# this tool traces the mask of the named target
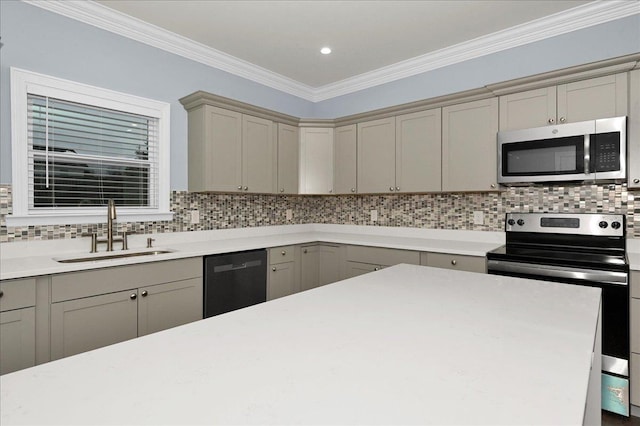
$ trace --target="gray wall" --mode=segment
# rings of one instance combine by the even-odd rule
[[[521,47],[490,55],[314,104],[305,100],[143,44],[15,0],[0,0],[0,32],[2,47],[0,51],[0,168],[0,183],[11,183],[10,99],[9,70],[11,66],[171,103],[171,190],[187,189],[187,132],[186,113],[177,99],[198,90],[203,90],[288,114],[308,118],[333,118],[479,87],[492,83],[565,67],[640,52],[640,15],[634,16]]]

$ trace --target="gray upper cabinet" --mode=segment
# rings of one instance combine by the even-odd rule
[[[277,140],[277,150],[278,154],[277,169],[277,192],[281,194],[298,194],[298,170],[299,152],[298,148],[299,140],[299,132],[297,127],[280,123],[277,123],[277,129],[278,133]]]
[[[628,188],[640,188],[640,69],[630,72],[630,92],[629,103],[630,107],[628,119],[628,133],[627,138],[629,159],[628,160],[629,169],[628,174]]]
[[[445,107],[442,111],[442,134],[443,138],[442,147],[442,191],[488,191],[497,190],[497,149],[498,113],[498,98],[491,98]]]
[[[441,108],[430,110],[396,117],[395,158],[395,181],[396,191],[405,192],[432,192],[441,190]]]
[[[243,191],[254,193],[271,193],[275,192],[275,188],[277,175],[275,171],[276,170],[277,154],[274,142],[273,122],[265,119],[243,115],[242,149],[243,151],[242,155],[243,159],[242,166],[243,174],[242,187]]]
[[[333,194],[333,165],[334,157],[333,153],[334,141],[334,129],[326,127],[324,128],[304,128],[300,129],[300,171],[299,192],[302,194]]]
[[[357,192],[357,127],[354,123],[353,125],[338,127],[335,130],[334,153],[334,192],[337,194],[352,194]]]
[[[532,90],[506,95],[500,97],[500,130],[506,130],[545,126],[549,124],[558,124],[627,115],[627,73],[619,73],[545,88]]]
[[[189,170],[189,191],[245,192],[264,193],[275,193],[277,152],[274,142],[273,121],[254,117],[208,105],[204,105],[189,111],[188,118],[189,142],[188,146]]]
[[[396,192],[395,175],[395,158],[396,152],[395,145],[396,129],[395,117],[381,119],[357,124],[357,180],[359,193],[381,193]]]

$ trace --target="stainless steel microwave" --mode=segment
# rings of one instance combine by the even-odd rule
[[[513,185],[540,182],[579,181],[593,181],[597,180],[622,181],[626,179],[626,117],[611,118],[556,125],[522,130],[502,131],[498,133],[498,182],[505,185]]]

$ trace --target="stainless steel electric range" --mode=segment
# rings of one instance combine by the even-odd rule
[[[488,274],[502,275],[598,287],[602,289],[602,408],[629,417],[629,358],[630,354],[629,293],[629,267],[626,256],[626,225],[624,215],[607,214],[510,213],[506,217],[506,245],[487,253]]]

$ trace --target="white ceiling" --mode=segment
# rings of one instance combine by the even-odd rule
[[[56,1],[22,0],[28,3],[205,64],[313,102],[321,101],[482,56],[640,13],[640,0],[539,0],[311,1],[125,0],[60,0]],[[329,45],[333,50],[332,55],[320,55],[319,48]]]
[[[316,88],[390,65],[560,12],[590,2],[582,0],[551,1],[547,0],[509,1],[501,0],[441,1],[249,1],[97,0],[103,5],[173,32],[311,87]],[[322,46],[330,46],[334,52],[323,56],[319,51]]]

